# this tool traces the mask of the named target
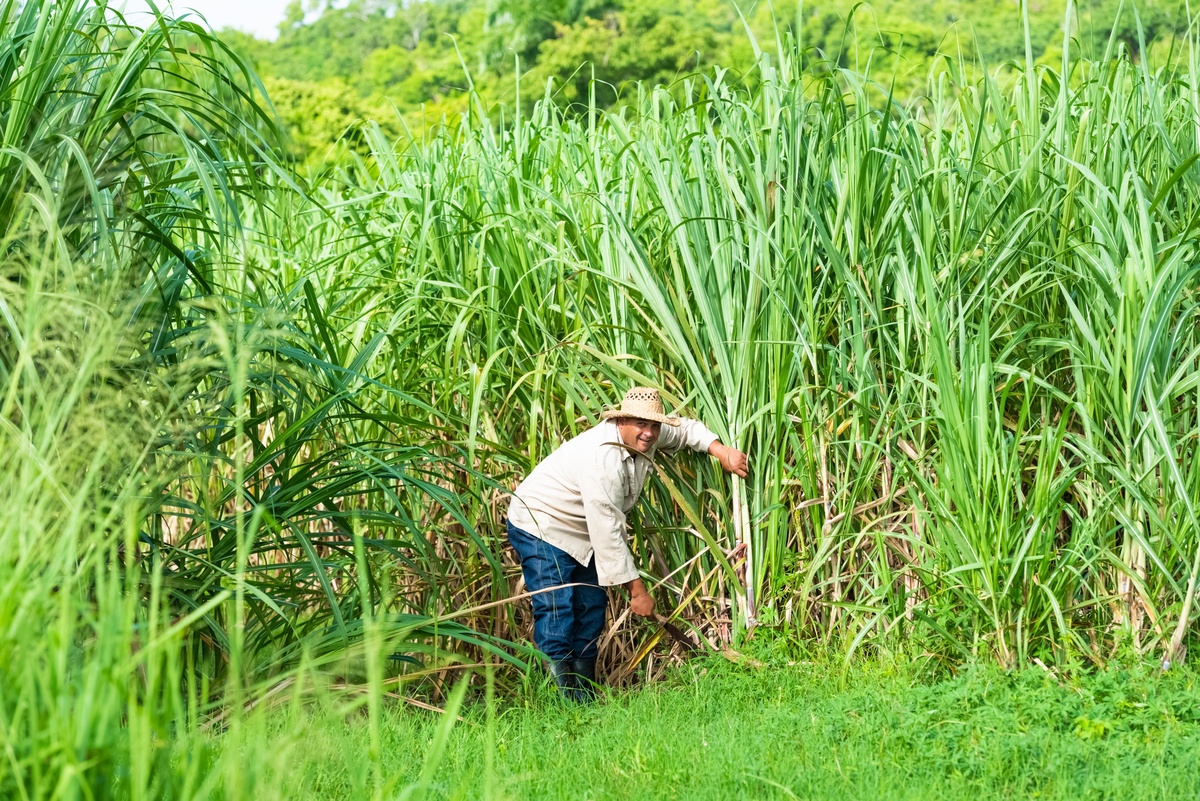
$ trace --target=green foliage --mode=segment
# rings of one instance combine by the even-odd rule
[[[1180,4],[1157,0],[1137,3],[1121,2],[1117,0],[1082,3],[1083,11],[1079,26],[1079,38],[1085,54],[1093,58],[1101,58],[1110,42],[1122,47],[1137,61],[1142,57],[1143,46],[1181,33],[1186,26],[1185,8]]]
[[[360,93],[366,95],[378,95],[402,85],[415,71],[414,59],[405,48],[395,45],[390,45],[373,51],[364,59],[361,79],[359,85]],[[406,98],[402,95],[396,99],[400,102],[411,103],[419,98]]]
[[[930,635],[948,661],[991,652],[1004,664],[1102,656],[1125,635],[1172,660],[1195,615],[1195,489],[1190,320],[1196,241],[1191,84],[1142,69],[1122,55],[1103,71],[1079,62],[1066,83],[1053,70],[1016,61],[1004,86],[956,61],[936,76],[939,92],[921,102],[873,110],[880,84],[796,54],[760,64],[761,81],[749,89],[733,75],[642,89],[619,114],[565,114],[550,96],[514,125],[471,116],[417,146],[373,140],[375,169],[348,176],[363,204],[353,222],[363,241],[389,243],[383,262],[412,290],[422,332],[446,332],[411,343],[407,363],[437,365],[442,397],[458,398],[470,423],[469,453],[495,453],[498,471],[528,468],[630,382],[658,384],[727,439],[753,453],[761,468],[741,487],[702,467],[682,465],[648,488],[635,543],[665,568],[696,565],[692,578],[669,589],[682,611],[749,622],[762,606],[806,637],[887,649],[891,631]],[[1121,132],[1144,129],[1147,116],[1167,138],[1143,140]],[[712,554],[747,553],[739,572]],[[719,544],[681,529],[677,511],[687,508],[689,524]],[[716,611],[691,607],[696,596],[718,599]]]
[[[314,83],[275,78],[267,78],[265,87],[282,124],[286,126],[295,157],[308,160],[310,165],[326,162],[338,163],[349,152],[367,153],[365,139],[360,129],[365,120],[380,113],[365,100],[354,89],[337,79]],[[395,136],[398,126],[391,125],[389,129]]]
[[[786,650],[817,652],[852,690],[862,653],[956,668],[971,661],[1053,665],[1054,676],[989,668],[937,689],[952,700],[943,725],[894,745],[905,756],[928,745],[933,767],[904,778],[960,792],[1061,793],[1068,772],[989,774],[992,759],[1032,765],[1067,740],[1063,765],[1097,764],[1096,792],[1114,771],[1107,743],[1178,776],[1193,733],[1176,696],[1198,611],[1200,455],[1196,55],[1151,69],[1157,45],[1090,63],[1067,36],[1052,67],[1030,50],[994,78],[967,57],[938,62],[926,95],[908,103],[885,91],[904,54],[870,46],[861,21],[820,16],[788,29],[743,72],[692,70],[685,48],[734,34],[733,17],[686,19],[669,7],[555,6],[557,43],[591,35],[675,81],[595,100],[529,91],[512,110],[450,86],[446,41],[428,19],[449,6],[350,7],[360,21],[407,26],[379,63],[380,78],[437,94],[446,123],[394,133],[364,115],[355,72],[318,83],[271,76],[314,177],[293,174],[257,74],[204,29],[168,20],[141,32],[106,23],[104,8],[76,2],[8,4],[0,14],[0,115],[6,140],[0,155],[0,502],[0,731],[7,755],[0,790],[5,797],[262,797],[291,765],[265,748],[271,704],[287,705],[286,726],[363,711],[368,742],[350,787],[386,797],[405,781],[430,782],[434,770],[386,762],[387,699],[457,706],[444,676],[463,664],[489,663],[503,691],[522,679],[527,624],[500,524],[508,488],[633,382],[660,385],[671,407],[697,416],[753,457],[751,479],[732,483],[707,460],[676,460],[648,485],[633,537],[665,609],[716,648],[772,627]],[[854,744],[861,765],[924,707],[887,708],[858,730],[848,708],[789,684],[776,689],[776,717],[725,720]],[[481,44],[545,22],[525,5],[496,13],[462,7],[462,60],[477,63],[481,92],[502,75]],[[604,644],[604,669],[615,686],[653,677],[670,658],[650,630],[624,621]],[[748,752],[770,782],[725,780],[722,791],[763,795],[791,780],[771,773],[770,741]],[[1175,666],[1159,686],[1135,671],[1103,680],[1114,653]],[[655,792],[672,768],[645,750],[614,750]],[[671,726],[711,701],[704,684],[681,683]],[[837,759],[808,762],[816,793],[843,779]],[[297,17],[292,42],[339,64],[337,47],[308,36]],[[1044,734],[980,753],[980,731]],[[927,51],[935,25],[916,14],[903,31]],[[579,740],[602,731],[578,709],[564,723]],[[1015,716],[988,707],[991,685],[1009,692]],[[549,745],[518,756],[550,768]],[[828,54],[805,48],[808,29],[825,37]],[[773,690],[751,682],[738,710]],[[634,712],[660,709],[649,692]],[[801,716],[789,696],[815,700]],[[302,732],[271,741],[299,748]]]
[[[384,338],[331,336],[325,286],[277,248],[301,210],[320,212],[274,150],[278,137],[255,75],[199,26],[165,20],[143,32],[112,24],[103,6],[80,2],[6,4],[0,12],[0,115],[6,140],[0,159],[0,202],[4,209],[0,270],[0,544],[0,684],[0,738],[8,756],[0,776],[0,796],[25,798],[208,797],[222,777],[210,775],[213,754],[200,746],[206,728],[243,723],[246,694],[303,685],[310,699],[331,683],[392,681],[464,643],[507,661],[514,652],[445,615],[443,599],[398,592],[386,578],[401,562],[445,569],[433,552],[440,509],[479,539],[453,495],[437,484],[441,456],[393,435],[441,424],[398,413],[365,419],[366,409],[403,398],[361,372]],[[473,556],[462,554],[466,569],[490,574],[496,562],[481,541]],[[256,796],[234,763],[225,797]],[[365,513],[353,498],[391,498]]]
[[[312,119],[309,109],[291,110],[290,101],[331,93],[329,86],[352,87],[362,99],[363,112],[379,122],[392,119],[390,102],[396,105],[414,130],[448,112],[451,120],[464,111],[471,87],[488,103],[514,104],[519,73],[527,111],[551,81],[555,103],[583,108],[593,101],[602,109],[635,102],[634,83],[668,84],[693,73],[713,75],[718,67],[743,74],[752,86],[757,58],[746,28],[769,54],[788,38],[801,43],[806,61],[872,73],[893,87],[897,97],[911,98],[927,91],[939,57],[977,59],[991,70],[1026,57],[1026,26],[1033,59],[1060,59],[1063,26],[1067,23],[1087,54],[1100,58],[1111,34],[1138,59],[1140,48],[1133,6],[1126,6],[1118,19],[1117,0],[1086,4],[1068,22],[1066,3],[1058,0],[1025,8],[1009,0],[888,0],[869,6],[841,1],[797,10],[752,3],[743,19],[728,0],[688,0],[684,2],[603,0],[543,2],[463,0],[393,4],[356,0],[344,6],[325,5],[309,20],[297,2],[282,25],[276,42],[257,42],[237,33],[225,37],[265,75],[291,83],[275,102],[293,133],[300,158],[314,164],[337,140],[334,124],[316,131],[291,124],[295,118]],[[1162,0],[1147,0],[1137,6],[1145,42],[1168,41],[1181,30],[1179,11]],[[346,107],[347,97],[333,102]]]
[[[661,0],[651,0],[607,15],[603,19],[589,18],[579,24],[559,27],[555,37],[542,42],[532,77],[539,86],[550,80],[562,89],[555,95],[566,103],[588,104],[591,84],[596,81],[595,103],[602,107],[613,106],[634,81],[643,81],[649,84],[670,84],[682,77],[705,70],[711,63],[728,63],[728,40],[737,20],[729,5],[712,2],[712,9],[689,8]],[[719,7],[726,9],[723,20],[710,12]]]

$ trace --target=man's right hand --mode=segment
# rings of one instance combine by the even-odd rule
[[[630,581],[625,585],[629,590],[631,594],[631,610],[634,614],[645,617],[649,617],[654,614],[655,602],[653,597],[646,589],[640,578]]]
[[[655,602],[653,597],[649,592],[645,592],[641,595],[634,596],[631,601],[631,609],[635,614],[645,617],[649,617],[654,614]]]

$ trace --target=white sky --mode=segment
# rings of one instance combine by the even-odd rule
[[[199,12],[214,30],[231,27],[253,34],[259,38],[273,40],[278,36],[277,26],[283,19],[289,0],[153,0],[160,9],[169,4],[176,17],[191,11]],[[129,23],[137,25],[146,25],[149,5],[143,0],[124,0],[124,10]],[[110,0],[110,7],[119,9],[122,5],[121,0]]]

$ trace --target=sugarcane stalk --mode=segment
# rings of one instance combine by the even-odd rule
[[[740,477],[733,474],[732,479],[733,509],[732,514],[732,528],[734,540],[735,551],[744,543],[741,526],[741,508]],[[749,548],[747,544],[746,562],[747,572],[747,580],[744,584],[745,594],[737,595],[739,610],[744,620],[749,618],[747,600],[750,594],[749,587]]]
[[[746,496],[746,483],[742,480],[740,488],[741,493],[740,512],[740,526],[743,540],[746,544],[746,565],[747,577],[745,585],[746,622],[749,627],[756,623],[756,587],[753,540],[750,525],[749,505]]]
[[[1200,548],[1198,548],[1194,559],[1184,600],[1177,625],[1163,659],[1161,669],[1166,672],[1174,662],[1178,661],[1181,656],[1182,639],[1185,635],[1194,600],[1198,574],[1200,570]]]

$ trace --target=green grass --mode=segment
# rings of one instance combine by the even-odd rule
[[[564,707],[544,692],[499,704],[491,721],[482,701],[464,704],[463,721],[452,730],[427,798],[555,799],[1022,798],[1193,799],[1200,772],[1200,693],[1195,672],[1178,671],[1165,678],[1145,667],[1119,668],[1059,679],[1036,667],[1008,671],[982,664],[940,680],[920,680],[912,665],[856,665],[843,678],[839,666],[777,663],[757,670],[717,661],[692,663],[652,689],[614,693],[604,703],[588,708]],[[273,719],[274,735],[290,741],[292,771],[288,781],[306,797],[340,799],[365,786],[368,734],[362,721],[298,727],[290,714]],[[392,707],[383,713],[382,768],[399,787],[416,787],[438,721],[433,714]]]

